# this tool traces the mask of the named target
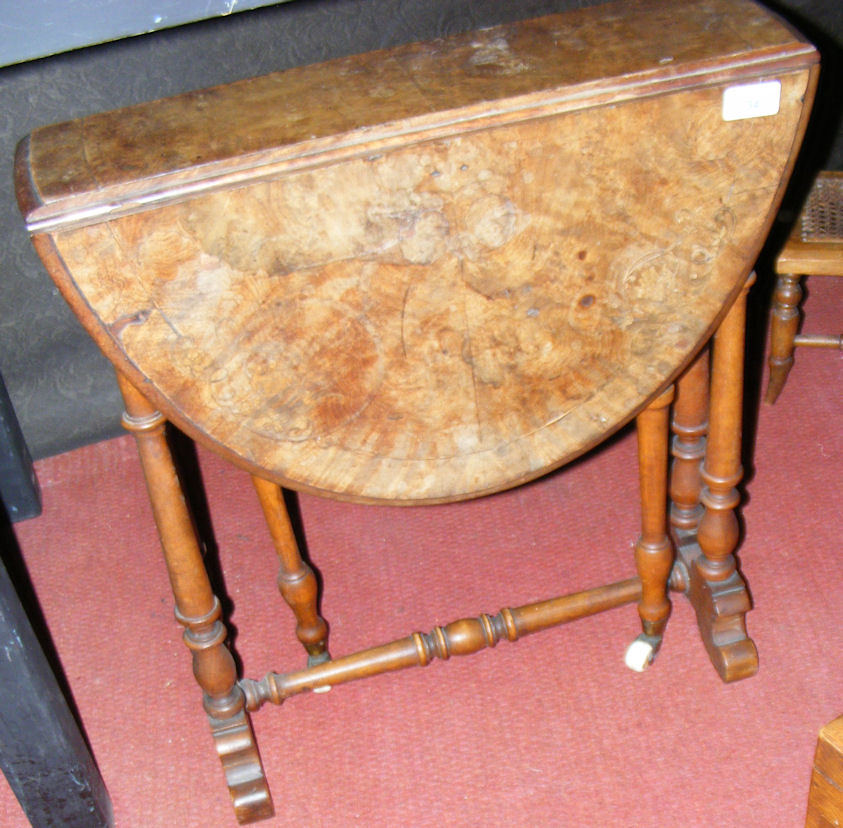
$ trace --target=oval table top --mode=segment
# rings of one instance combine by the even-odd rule
[[[125,181],[92,208],[91,196],[66,220],[33,207],[31,228],[44,261],[82,320],[117,366],[178,425],[247,467],[289,486],[363,501],[434,502],[475,496],[524,482],[572,459],[624,424],[675,377],[709,337],[749,273],[782,192],[812,87],[811,50],[784,37],[778,27],[772,45],[750,44],[747,54],[686,71],[650,50],[652,72],[637,68],[634,82],[577,85],[541,90],[490,103],[485,115],[473,92],[470,117],[426,113],[344,140],[267,161],[246,174],[230,165],[211,182],[203,164],[151,197],[153,176],[121,206],[116,200]],[[735,75],[742,85],[774,84],[778,98],[776,114],[724,119],[723,98]],[[511,28],[485,31],[475,47],[515,73],[530,69],[508,45],[519,41]],[[37,132],[20,167],[47,156]],[[561,38],[557,17],[532,29]],[[68,127],[66,142],[85,135],[84,123]],[[382,73],[376,78],[381,97],[393,94]],[[436,59],[447,53],[447,41],[438,41]]]

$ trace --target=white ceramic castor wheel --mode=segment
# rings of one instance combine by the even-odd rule
[[[644,636],[640,636],[633,641],[626,650],[625,657],[626,666],[632,670],[638,672],[643,672],[649,667],[655,656],[656,648],[652,642]]]

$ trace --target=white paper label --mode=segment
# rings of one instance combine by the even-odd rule
[[[781,81],[773,80],[727,87],[723,92],[722,111],[723,120],[729,121],[775,115],[779,110],[781,91]]]

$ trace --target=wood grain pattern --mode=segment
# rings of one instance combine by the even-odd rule
[[[500,26],[441,40],[341,59],[157,101],[36,130],[30,145],[33,193],[42,205],[29,219],[54,218],[75,208],[160,194],[171,198],[174,183],[193,184],[222,174],[291,159],[313,157],[341,147],[365,146],[391,135],[442,128],[461,133],[478,117],[483,121],[530,107],[580,107],[705,83],[756,75],[792,61],[802,66],[813,50],[767,12],[745,0],[710,0],[685,3],[679,16],[671,5],[654,0],[628,1]]]
[[[721,87],[715,86],[491,128],[217,191],[96,224],[57,230],[50,239],[72,281],[53,271],[70,294],[83,297],[89,329],[133,379],[140,376],[170,419],[282,484],[367,501],[438,501],[472,496],[521,483],[573,458],[625,422],[671,379],[709,333],[757,251],[761,230],[775,203],[809,88],[809,72],[782,74],[783,98],[779,116],[727,123],[719,118]],[[657,138],[646,139],[650,124],[660,124]]]

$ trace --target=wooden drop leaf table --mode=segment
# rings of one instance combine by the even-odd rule
[[[291,70],[38,129],[21,143],[16,162],[17,192],[34,244],[55,283],[116,369],[126,406],[125,425],[136,436],[181,624],[239,821],[249,823],[272,814],[272,803],[247,714],[265,703],[449,656],[465,654],[622,604],[637,602],[643,629],[626,654],[629,666],[643,670],[658,649],[670,609],[668,587],[684,592],[696,609],[703,641],[724,681],[754,674],[758,657],[743,620],[750,603],[736,563],[745,294],[753,263],[776,211],[804,131],[817,79],[817,54],[808,43],[760,7],[745,0],[694,0],[681,4],[644,1],[609,4]],[[642,528],[635,550],[638,578],[456,622],[332,660],[313,573],[302,559],[284,507],[281,486],[373,504],[441,503],[493,493],[543,475],[592,448],[633,418],[638,425]],[[295,615],[308,666],[239,681],[165,437],[166,420],[251,473],[280,559],[279,589]]]

